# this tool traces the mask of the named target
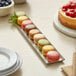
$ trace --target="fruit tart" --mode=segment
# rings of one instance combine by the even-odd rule
[[[63,24],[63,25],[72,29],[76,29],[76,2],[71,1],[69,2],[65,5],[64,5],[59,9],[58,14],[58,18],[61,24]]]

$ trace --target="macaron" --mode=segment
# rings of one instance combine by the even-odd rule
[[[54,51],[56,49],[51,45],[46,45],[42,47],[42,53],[45,57],[47,53],[49,51]]]
[[[46,60],[47,58],[48,62],[57,62],[60,58],[60,54],[56,51],[48,51],[47,55],[46,56]]]
[[[26,26],[34,23],[30,20],[28,19],[26,20],[24,20],[21,25],[21,27],[24,31],[25,27]]]
[[[45,36],[44,35],[39,33],[39,34],[34,35],[34,41],[36,45],[40,39],[45,39]]]
[[[20,26],[21,25],[23,21],[28,19],[28,17],[26,16],[19,16],[17,20],[17,22]]]
[[[29,38],[33,40],[33,36],[36,34],[39,34],[41,32],[37,29],[33,29],[29,31]]]
[[[38,48],[42,51],[42,47],[45,45],[49,45],[51,43],[46,39],[40,39],[37,44]]]
[[[17,11],[16,14],[18,17],[21,16],[25,16],[27,14],[23,11]]]
[[[24,27],[24,31],[28,34],[29,34],[29,31],[33,29],[36,29],[36,26],[32,24],[30,24]]]

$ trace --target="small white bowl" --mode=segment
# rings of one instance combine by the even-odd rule
[[[14,10],[14,2],[15,1],[11,0],[11,4],[7,6],[3,7],[0,7],[0,16],[5,16],[11,14]]]

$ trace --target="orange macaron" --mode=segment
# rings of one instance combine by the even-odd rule
[[[51,45],[46,45],[42,47],[42,53],[45,57],[47,53],[49,51],[54,51],[56,49]]]

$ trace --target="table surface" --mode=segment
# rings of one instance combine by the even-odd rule
[[[62,63],[57,63],[48,65],[44,64],[40,58],[32,48],[24,37],[21,35],[16,27],[11,25],[12,24],[8,22],[8,20],[10,16],[0,18],[0,47],[4,47],[15,50],[15,51],[19,53],[19,55],[23,58],[23,62],[22,67],[18,71],[11,75],[9,76],[51,76],[49,75],[56,76],[65,76],[61,71],[61,67],[68,65],[71,65],[72,63],[72,55],[75,50],[76,40],[75,38],[69,37],[56,30],[54,26],[53,25],[53,18],[55,14],[61,5],[65,3],[67,1],[65,0],[27,0],[25,4],[15,5],[15,11],[25,11],[26,13],[37,26],[43,33],[48,39],[48,40],[52,42],[52,43],[56,48],[63,56],[65,59],[66,60]]]

